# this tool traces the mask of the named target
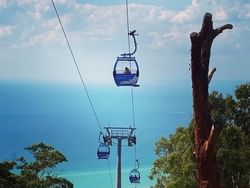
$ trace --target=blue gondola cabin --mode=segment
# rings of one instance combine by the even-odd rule
[[[102,142],[99,146],[97,153],[97,154],[98,159],[108,159],[110,154],[110,149],[109,145],[103,143]]]
[[[114,80],[117,86],[131,86],[138,87],[139,85],[137,84],[139,76],[139,68],[137,63],[135,57],[127,56],[119,56],[121,57],[117,57],[116,64],[115,62],[113,73]]]
[[[130,183],[140,183],[140,174],[138,170],[137,169],[133,169],[130,173],[129,177]]]

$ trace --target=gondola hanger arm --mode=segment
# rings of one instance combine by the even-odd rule
[[[121,54],[121,56],[131,56],[135,54],[137,50],[137,42],[135,36],[138,36],[138,33],[136,33],[136,30],[132,30],[134,31],[131,31],[127,34],[130,36],[132,36],[134,43],[135,48],[133,52],[132,52]]]

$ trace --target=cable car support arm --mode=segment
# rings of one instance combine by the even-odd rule
[[[128,34],[128,35],[133,37],[134,44],[135,48],[133,52],[132,52],[121,54],[121,56],[131,56],[135,54],[137,50],[137,44],[135,36],[139,35],[136,33],[136,30],[132,30],[134,31],[130,31]]]

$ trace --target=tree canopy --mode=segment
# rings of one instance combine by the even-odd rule
[[[154,166],[151,170],[150,178],[152,179],[156,178],[157,184],[153,187],[158,188],[166,188],[164,187],[173,188],[178,188],[183,187],[188,188],[192,188],[196,187],[196,182],[193,176],[193,171],[195,167],[194,162],[192,158],[193,142],[190,137],[192,132],[191,129],[191,125],[189,128],[185,128],[181,127],[177,128],[175,134],[170,135],[169,138],[163,138],[165,137],[160,138],[156,144],[156,153],[159,158],[154,161]]]
[[[24,157],[20,157],[12,161],[5,161],[0,164],[0,187],[7,188],[13,188],[17,186],[20,188],[47,188],[52,187],[56,185],[60,185],[61,187],[70,188],[74,187],[72,183],[66,179],[58,177],[54,174],[57,165],[63,162],[67,162],[66,157],[60,152],[50,145],[47,145],[43,143],[35,144],[25,148],[25,150],[29,151],[32,155],[34,157],[34,161],[28,162]]]
[[[250,182],[250,160],[249,162],[250,154],[250,83],[246,83],[238,86],[235,91],[235,96],[228,95],[224,97],[221,93],[214,91],[209,96],[209,105],[211,116],[213,120],[222,122],[225,126],[222,131],[217,146],[218,150],[217,155],[221,187],[248,187]],[[157,141],[155,150],[158,157],[155,161],[151,173],[150,178],[156,180],[156,184],[153,188],[190,188],[197,187],[196,174],[196,166],[193,154],[194,149],[193,140],[193,119],[187,128],[183,127],[177,128],[175,133],[166,138],[162,137]]]

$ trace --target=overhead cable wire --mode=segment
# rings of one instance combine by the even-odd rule
[[[53,0],[51,0],[56,14],[60,25],[62,30],[68,47],[71,55],[72,57],[76,68],[81,81],[83,87],[88,99],[90,105],[92,109],[93,113],[98,125],[102,133],[103,131],[103,130],[101,126],[100,122],[95,109],[93,103],[91,99],[85,83],[83,77],[81,73],[72,49],[70,44],[66,33],[62,23],[59,15],[55,4]],[[112,188],[114,187],[112,177],[110,165],[109,160],[108,161],[108,166],[110,177],[111,184]]]
[[[112,188],[114,188],[113,180],[111,172],[110,164],[109,159],[107,159],[108,163],[109,174],[110,176],[110,180]]]
[[[128,14],[129,16],[128,4],[128,0],[126,0],[126,14],[127,28],[128,43],[128,48],[129,54],[131,54],[130,43],[130,38],[129,31],[130,33],[129,22],[129,18]]]
[[[128,42],[128,46],[129,54],[131,57],[131,53],[130,38],[130,28],[129,17],[129,13],[128,0],[126,0],[126,14],[127,28]],[[134,97],[133,86],[131,86],[131,98],[132,114],[132,122],[134,129],[135,127],[135,117],[134,102]]]
[[[135,129],[135,110],[134,97],[134,91],[132,85],[131,87],[131,100],[132,110],[132,114],[133,126]]]
[[[126,14],[127,26],[128,42],[128,46],[129,54],[131,57],[131,53],[130,50],[131,52],[130,41],[130,34],[129,36],[130,31],[129,16],[128,0],[126,0]],[[132,119],[133,127],[136,128],[135,121],[135,111],[134,96],[133,86],[131,86],[131,98],[132,114]],[[135,162],[135,167],[136,169],[137,161],[136,163],[137,159],[137,153],[136,144],[135,146],[134,154]],[[136,188],[136,185],[135,186]]]
[[[66,33],[64,27],[62,23],[59,15],[55,4],[53,0],[51,0],[52,3],[56,14],[60,25],[66,41],[68,47],[71,55],[73,59],[73,61],[77,70],[77,72],[79,76],[83,87],[88,99],[90,105],[93,112],[94,116],[96,120],[100,130],[101,130],[102,133],[103,131],[103,130],[95,109],[93,103],[91,99],[85,83],[83,77],[81,73],[75,57],[72,49],[70,44]]]

